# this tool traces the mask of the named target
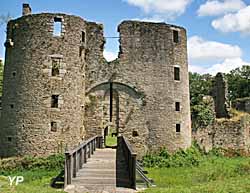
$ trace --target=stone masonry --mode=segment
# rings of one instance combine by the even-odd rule
[[[215,148],[221,148],[227,150],[227,151],[238,152],[242,154],[249,154],[250,152],[250,115],[244,115],[239,119],[235,120],[227,119],[218,119],[211,125],[205,128],[200,129],[194,132],[193,132],[192,136],[193,138],[200,146],[202,148],[207,152],[212,149]]]
[[[237,110],[250,113],[250,97],[245,97],[247,98],[242,98],[236,99],[234,102],[233,100],[232,107],[235,108]]]
[[[214,99],[215,109],[216,114],[216,118],[228,118],[229,116],[228,109],[229,111],[228,94],[228,88],[227,83],[222,73],[217,73],[213,81],[213,87],[211,93]]]
[[[161,23],[155,23],[132,21],[123,21],[118,28],[120,35],[120,51],[118,59],[108,63],[103,56],[105,40],[103,33],[103,25],[92,22],[88,22],[77,16],[53,13],[32,14],[29,5],[24,5],[23,16],[9,22],[7,28],[6,51],[2,105],[2,115],[0,121],[0,157],[19,155],[47,155],[64,151],[65,148],[72,148],[85,139],[97,134],[103,135],[106,126],[115,128],[117,133],[127,137],[137,152],[142,155],[149,151],[155,151],[164,147],[171,151],[181,148],[185,149],[191,145],[191,131],[189,97],[189,87],[186,38],[186,30],[182,27]],[[56,24],[60,24],[59,35],[55,28]],[[111,99],[114,102],[111,109],[110,105]]]
[[[44,14],[29,14],[9,22],[7,28],[6,53],[4,75],[4,81],[2,103],[2,110],[0,134],[0,156],[25,155],[29,154],[36,155],[46,155],[61,152],[78,144],[82,139],[84,130],[83,121],[84,117],[85,79],[85,64],[84,57],[79,55],[80,48],[84,52],[85,42],[82,42],[82,34],[88,29],[85,21],[79,17],[62,14]],[[53,35],[53,26],[56,20],[61,22],[61,33],[58,37]]]
[[[86,75],[87,79],[86,87],[91,91],[91,88],[97,88],[96,85],[100,85],[100,89],[92,89],[96,92],[90,94],[95,95],[92,102],[92,116],[87,109],[86,111],[88,123],[92,122],[92,124],[85,124],[86,130],[90,129],[95,125],[96,131],[92,134],[102,133],[104,124],[101,118],[105,114],[109,114],[109,111],[100,111],[103,107],[103,103],[93,105],[97,98],[103,96],[109,89],[108,83],[111,79],[118,92],[119,102],[119,120],[119,128],[117,128],[118,133],[127,137],[134,148],[138,152],[142,155],[149,151],[155,151],[165,147],[170,151],[174,151],[180,148],[185,148],[191,146],[191,132],[190,119],[189,96],[188,68],[187,61],[186,38],[186,31],[181,27],[170,25],[163,23],[154,23],[131,21],[124,21],[119,25],[118,30],[120,34],[120,51],[118,59],[110,63],[105,63],[102,65],[91,63],[87,63]],[[91,77],[94,71],[96,72],[95,77]],[[178,40],[173,40],[177,34]],[[118,84],[123,84],[127,86],[118,86]],[[118,122],[115,118],[112,122]],[[99,116],[96,115],[99,111]]]

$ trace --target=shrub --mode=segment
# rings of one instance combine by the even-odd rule
[[[194,166],[198,166],[202,159],[202,154],[198,148],[193,145],[192,147],[191,147],[186,150],[180,150],[173,154],[172,155],[168,153],[166,149],[162,149],[159,153],[151,154],[147,154],[147,155],[143,157],[143,165],[146,167],[168,167],[166,168],[173,167],[181,167],[190,166],[188,167]]]

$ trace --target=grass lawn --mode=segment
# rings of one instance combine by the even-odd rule
[[[15,157],[4,159],[0,159],[0,193],[50,193],[63,192],[62,189],[55,189],[50,186],[52,179],[58,176],[62,170],[64,165],[64,155],[53,155],[46,158],[37,158],[28,156],[24,157]],[[14,177],[19,176],[23,176],[24,180],[23,182],[16,185],[16,180],[14,180],[12,187],[10,184],[9,175],[13,179]]]
[[[148,173],[149,172],[148,176],[153,179],[157,187],[148,189],[143,192],[148,193],[250,193],[250,158],[236,158],[214,157],[208,157],[203,160],[198,167],[189,167],[167,168],[147,168]]]
[[[106,136],[106,146],[116,146],[117,144],[117,137],[114,136],[113,138],[111,135],[107,135],[109,136]]]
[[[6,176],[0,176],[0,192],[3,193],[50,193],[63,192],[63,191],[59,189],[55,189],[49,186],[52,178],[57,176],[60,172],[61,171],[48,171],[40,169],[39,170],[23,171],[15,172],[8,175],[12,177],[17,176],[23,176],[24,178],[24,182],[16,186],[15,183],[17,181],[14,181],[12,186],[10,186],[8,177]]]

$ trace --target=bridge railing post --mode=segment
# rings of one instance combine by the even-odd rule
[[[88,147],[84,146],[84,163],[87,163],[87,148]]]
[[[131,174],[131,188],[136,189],[136,155],[134,154],[132,154],[131,159],[131,172],[130,170]]]
[[[95,152],[96,150],[96,138],[95,137],[93,144],[94,144],[94,148],[93,146]]]
[[[76,153],[76,172],[78,172],[80,168],[80,148]]]
[[[93,156],[94,152],[94,139],[91,143],[91,153]]]
[[[82,169],[83,161],[83,148],[81,148],[79,154],[79,169]]]
[[[89,146],[91,146],[89,142],[88,144],[88,158],[92,157],[91,156],[91,147]]]
[[[73,155],[73,178],[77,177],[76,176],[77,170],[77,153],[76,151]]]
[[[72,173],[73,175],[72,166],[72,157],[69,153],[65,153],[65,175],[64,173],[65,177],[65,186],[68,186],[66,185],[71,184],[72,180]]]

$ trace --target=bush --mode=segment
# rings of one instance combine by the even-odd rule
[[[180,150],[173,154],[172,155],[168,153],[166,149],[162,149],[159,153],[153,154],[147,154],[147,155],[143,157],[143,165],[146,167],[168,167],[166,168],[173,167],[181,167],[190,166],[188,167],[194,166],[198,166],[202,159],[202,154],[198,148],[193,145],[192,147],[191,147],[186,150]]]

